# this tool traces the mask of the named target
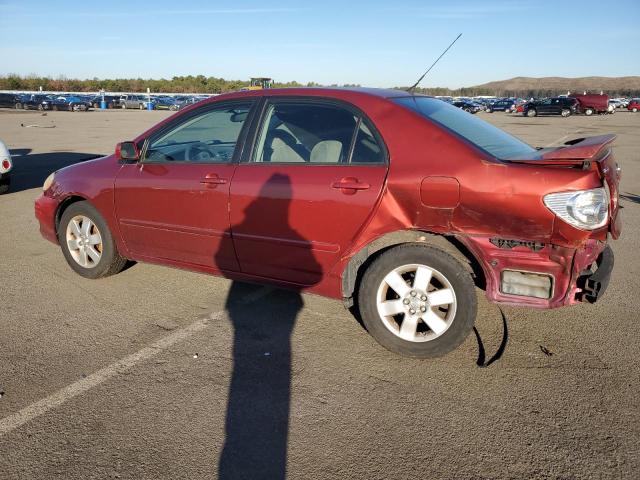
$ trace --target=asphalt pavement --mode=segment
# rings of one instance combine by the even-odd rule
[[[487,479],[582,478],[634,479],[640,470],[640,351],[637,332],[640,316],[640,115],[624,112],[604,116],[527,118],[501,113],[478,115],[536,146],[556,145],[577,137],[617,132],[615,154],[622,168],[623,238],[613,243],[616,264],[608,293],[596,304],[545,311],[495,306],[478,290],[479,308],[476,330],[459,349],[443,358],[424,361],[402,358],[381,348],[339,302],[306,294],[253,285],[155,265],[137,264],[113,277],[95,281],[77,276],[66,264],[59,248],[40,238],[32,204],[51,169],[113,151],[116,141],[129,140],[170,113],[145,111],[39,112],[0,111],[0,137],[17,157],[13,190],[0,198],[0,479],[169,479],[195,478],[396,479],[425,478]]]

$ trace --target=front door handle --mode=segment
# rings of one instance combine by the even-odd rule
[[[360,182],[357,178],[353,177],[344,177],[340,181],[332,183],[332,188],[339,189],[344,193],[350,195],[354,194],[359,190],[366,190],[370,188],[370,184],[365,182]]]
[[[216,174],[208,174],[200,180],[200,183],[210,185],[220,185],[225,184],[227,183],[227,179],[221,178]]]

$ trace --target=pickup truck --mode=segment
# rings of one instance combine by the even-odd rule
[[[608,95],[604,94],[590,94],[586,93],[584,94],[570,94],[569,97],[578,100],[580,112],[588,116],[592,115],[595,113],[612,113],[616,110],[614,108],[610,108]]]

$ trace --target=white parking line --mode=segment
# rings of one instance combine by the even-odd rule
[[[223,310],[211,314],[207,317],[201,319],[160,339],[152,344],[109,365],[80,380],[61,389],[49,396],[34,403],[11,415],[0,420],[0,437],[5,435],[35,418],[61,405],[75,397],[130,369],[139,363],[152,357],[181,341],[204,329],[211,320],[219,320],[227,313]],[[251,303],[268,294],[273,289],[269,287],[263,287],[248,295],[241,303],[246,304]]]

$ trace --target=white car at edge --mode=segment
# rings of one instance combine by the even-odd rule
[[[13,165],[11,155],[8,149],[4,143],[0,140],[0,195],[8,192],[10,184],[10,178],[9,174],[11,170]]]

